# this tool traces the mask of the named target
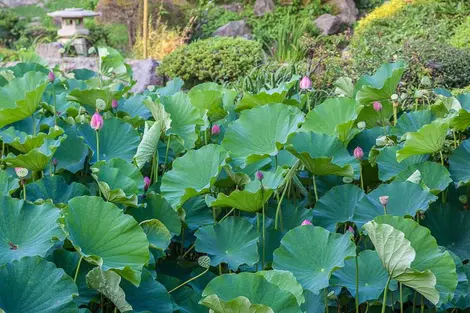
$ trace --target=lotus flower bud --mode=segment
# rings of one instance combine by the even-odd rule
[[[360,148],[359,146],[355,148],[353,153],[355,158],[358,160],[360,160],[364,157],[364,153],[361,147]]]
[[[365,129],[366,125],[367,124],[363,121],[361,121],[357,123],[357,127],[361,130]]]
[[[198,258],[198,262],[199,266],[201,266],[203,268],[208,269],[210,266],[210,257],[206,256],[202,256]]]
[[[380,203],[384,206],[387,206],[389,200],[389,196],[380,196],[379,199]]]
[[[382,110],[382,104],[380,102],[376,101],[374,101],[373,104],[373,109],[377,112],[381,112]]]
[[[101,99],[97,99],[95,103],[96,108],[98,111],[102,111],[106,109],[106,103],[105,101]]]
[[[468,197],[466,195],[463,195],[459,196],[459,201],[463,204],[467,204],[468,202]]]
[[[54,82],[56,77],[55,76],[54,72],[52,71],[50,71],[48,75],[48,78],[49,82],[53,83]]]
[[[354,230],[352,226],[348,226],[348,230],[347,228],[348,232],[349,232],[353,234],[354,234]]]
[[[263,173],[261,171],[257,171],[256,174],[256,179],[260,180],[261,181],[264,177]]]
[[[308,76],[304,76],[301,80],[299,85],[301,90],[307,90],[312,88],[312,82]]]
[[[58,160],[55,158],[53,158],[52,160],[52,164],[55,168],[58,164]]]
[[[102,117],[98,111],[96,111],[93,115],[91,119],[90,124],[91,128],[92,128],[96,131],[102,129],[104,122],[103,118]]]
[[[23,178],[27,176],[28,174],[28,169],[20,167],[16,167],[15,170],[16,174],[19,178]]]
[[[147,191],[151,183],[151,181],[149,177],[147,176],[145,177],[144,178],[144,190]]]
[[[214,124],[211,129],[211,134],[214,135],[218,135],[220,133],[221,129],[219,125],[215,124]]]
[[[304,220],[301,224],[301,226],[309,225],[313,225],[312,224],[310,221],[306,220]]]
[[[118,107],[118,101],[115,99],[113,99],[112,102],[112,107],[113,109],[117,109]]]

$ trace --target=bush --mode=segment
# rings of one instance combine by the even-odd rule
[[[25,25],[14,12],[7,10],[0,10],[0,45],[9,48],[14,48],[14,43],[19,40],[25,30]]]
[[[239,76],[243,75],[260,63],[262,56],[262,49],[260,43],[242,38],[216,37],[194,42],[186,46],[178,48],[172,53],[165,57],[159,70],[161,74],[173,77],[180,77],[190,85],[202,82],[211,81],[223,82],[236,80]]]
[[[455,33],[450,40],[450,42],[454,47],[461,48],[470,48],[470,17],[469,17],[456,29]]]

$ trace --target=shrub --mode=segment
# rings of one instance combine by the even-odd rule
[[[10,48],[14,48],[14,43],[21,37],[25,29],[25,25],[14,12],[7,10],[0,10],[0,45]]]
[[[468,17],[456,30],[454,35],[451,37],[450,42],[452,45],[458,48],[470,48],[470,17]]]
[[[262,51],[260,43],[242,38],[216,37],[197,41],[186,46],[178,48],[172,53],[165,57],[160,68],[160,73],[172,77],[178,76],[191,85],[201,82],[210,81],[232,81],[243,75],[260,63],[262,56]]]

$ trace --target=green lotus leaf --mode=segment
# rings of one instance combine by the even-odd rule
[[[156,93],[161,97],[171,96],[179,92],[182,88],[184,84],[184,82],[181,78],[177,77],[176,77],[166,83],[165,87],[161,87],[156,90]]]
[[[47,167],[48,167],[56,151],[60,145],[66,138],[66,136],[62,136],[57,140],[45,139],[43,144],[41,146],[30,151],[25,154],[20,154],[15,156],[13,153],[9,153],[4,160],[13,167],[21,167],[26,168],[33,171],[43,171]]]
[[[120,158],[129,162],[132,161],[140,141],[140,135],[131,125],[117,118],[112,118],[108,119],[105,119],[103,128],[98,132],[100,145],[99,150],[100,154],[99,159],[101,161],[107,161],[113,158]],[[91,128],[89,124],[83,124],[78,126],[78,134],[84,138],[85,144],[89,146],[93,153],[90,163],[94,163],[97,161],[96,136],[96,132]]]
[[[162,126],[161,122],[156,122],[152,124],[151,122],[145,122],[145,131],[134,158],[136,165],[141,169],[147,162],[151,161],[157,151],[158,147],[158,143],[161,136]]]
[[[296,279],[292,273],[288,271],[274,270],[267,271],[259,271],[255,274],[261,275],[269,282],[277,286],[282,290],[286,290],[293,294],[296,298],[299,305],[305,302],[305,298],[303,294],[303,290],[302,286],[298,283]]]
[[[304,290],[304,296],[306,300],[304,304],[301,307],[304,312],[323,312],[325,309],[325,299],[324,301],[325,294],[323,293],[316,294],[312,292],[309,290]]]
[[[356,84],[355,88],[356,90],[356,100],[363,104],[370,104],[375,101],[389,101],[392,95],[396,93],[396,89],[405,70],[405,63],[400,61],[400,62],[384,64],[377,70],[375,74],[371,76],[367,75],[363,75]]]
[[[184,221],[188,226],[191,230],[195,230],[202,226],[208,225],[213,223],[213,216],[211,211],[207,205],[204,196],[198,196],[200,197],[195,197],[187,201],[183,206],[185,214]]]
[[[252,273],[244,272],[239,274],[225,274],[217,277],[210,281],[204,290],[202,296],[205,297],[212,295],[216,295],[221,300],[227,302],[239,297],[246,297],[252,304],[258,304],[270,307],[275,313],[300,313],[301,311],[293,294],[280,288],[274,284],[269,283],[263,276]]]
[[[172,235],[163,223],[157,219],[150,219],[152,220],[147,220],[140,223],[140,225],[145,233],[150,244],[150,247],[164,251],[169,245],[171,241]]]
[[[227,114],[223,106],[222,93],[218,90],[210,90],[203,87],[206,85],[212,83],[205,83],[207,84],[202,84],[195,87],[190,90],[187,95],[188,95],[193,106],[195,106],[200,112],[202,117],[207,111],[208,119],[212,122],[219,120],[225,117]]]
[[[421,271],[430,270],[435,276],[437,280],[436,287],[440,294],[439,303],[444,304],[451,300],[457,285],[457,281],[456,266],[451,256],[448,252],[442,252],[428,228],[421,226],[413,220],[400,217],[395,217],[388,215],[386,216],[380,216],[375,219],[378,223],[390,225],[405,234],[405,238],[411,242],[411,246],[416,252],[416,256],[411,265],[412,268]]]
[[[448,250],[447,250],[453,259],[455,264],[456,264],[456,268],[458,283],[454,294],[451,302],[446,305],[449,305],[456,304],[459,300],[465,297],[468,293],[468,278],[467,278],[465,266],[460,258],[454,253]],[[443,250],[444,248],[440,249]]]
[[[167,172],[163,175],[161,189],[162,196],[166,199],[175,210],[182,206],[186,201],[195,196],[208,192],[215,181],[223,166],[224,166],[229,155],[221,146],[213,144],[209,144],[197,150],[188,151],[185,155],[177,159],[173,163],[173,167],[171,171]]]
[[[352,184],[348,184],[346,185],[341,185],[333,187],[324,194],[315,205],[313,212],[313,224],[319,226],[323,227],[332,232],[335,232],[338,224],[350,221],[350,222],[354,221],[354,213],[357,205],[366,194],[358,187]]]
[[[434,116],[433,116],[431,111],[427,110],[420,110],[422,111],[405,112],[399,117],[395,126],[391,128],[391,134],[395,135],[399,138],[410,132],[416,132],[425,125],[430,124],[434,120]]]
[[[82,90],[78,89],[72,89],[67,96],[65,100],[78,103],[84,107],[90,114],[96,110],[96,102],[98,99],[103,100],[106,104],[105,110],[110,110],[112,101],[114,97],[113,93],[110,89],[106,88],[91,88],[87,89]]]
[[[295,228],[287,232],[281,241],[280,247],[274,251],[274,255],[273,268],[292,272],[298,281],[304,288],[317,294],[323,289],[328,287],[330,277],[333,271],[344,266],[345,259],[355,257],[355,248],[354,244],[351,240],[350,234],[340,235],[342,234],[332,233],[321,227],[307,225]]]
[[[348,77],[340,77],[332,84],[336,87],[335,90],[335,94],[340,95],[351,98],[354,98],[354,94],[355,94],[354,90],[355,88],[352,79]]]
[[[229,125],[222,142],[222,146],[231,153],[231,157],[241,159],[241,167],[243,168],[247,165],[255,162],[268,156],[275,156],[286,142],[289,135],[298,129],[298,126],[304,119],[303,115],[298,108],[282,104],[270,104],[247,110],[242,112],[239,119],[233,122]]]
[[[388,273],[384,268],[381,261],[376,251],[368,250],[364,250],[358,255],[359,273],[359,286],[358,295],[359,303],[362,303],[366,301],[379,299],[385,288],[388,278]],[[331,280],[332,285],[345,286],[354,298],[356,295],[356,259],[349,259],[345,261],[345,266],[333,273]]]
[[[376,126],[378,127],[367,128],[358,133],[349,143],[348,147],[348,151],[352,154],[356,147],[362,147],[364,154],[363,160],[370,160],[371,163],[373,163],[372,155],[370,155],[372,150],[376,148],[377,140],[380,137],[384,135],[383,127]]]
[[[353,219],[358,226],[361,226],[376,217],[384,214],[384,207],[380,202],[379,197],[384,196],[388,196],[389,200],[386,208],[387,214],[399,216],[415,216],[418,211],[426,211],[431,203],[437,200],[437,197],[428,191],[424,190],[420,185],[409,182],[394,182],[390,184],[383,184],[362,198],[357,204]]]
[[[411,165],[397,175],[394,181],[399,182],[403,182],[407,180],[412,174],[419,170],[421,184],[425,186],[430,189],[432,193],[437,194],[442,191],[445,190],[452,181],[449,171],[445,167],[440,164],[433,162],[427,162],[419,163]]]
[[[45,139],[55,139],[64,133],[64,130],[59,127],[51,127],[48,134],[40,132],[34,136],[24,132],[16,130],[13,126],[1,131],[0,132],[0,139],[5,143],[22,153],[26,153],[30,151],[43,145]]]
[[[71,278],[61,269],[57,269],[54,264],[38,257],[26,257],[19,260],[8,263],[0,267],[0,280],[3,284],[0,288],[0,307],[4,312],[13,313],[33,312],[38,313],[66,313],[77,312],[77,307],[72,298],[77,295],[77,288]]]
[[[313,132],[299,132],[291,135],[288,140],[286,148],[301,161],[312,174],[316,176],[327,175],[334,175],[351,177],[355,176],[353,166],[358,167],[358,161],[352,156],[351,156],[338,138],[324,134],[320,134]]]
[[[121,112],[126,114],[122,118],[134,126],[142,126],[145,120],[149,119],[151,117],[151,113],[149,109],[145,104],[145,101],[148,97],[144,95],[134,95],[126,99],[122,99],[119,101],[118,108],[119,116],[121,116]]]
[[[83,138],[79,137],[75,126],[72,126],[64,128],[67,138],[63,141],[62,141],[55,154],[54,153],[54,158],[57,160],[58,164],[56,168],[57,171],[66,170],[75,173],[83,169],[85,160],[89,153],[89,149],[87,145],[85,145]]]
[[[200,301],[199,303],[209,308],[211,313],[231,313],[235,312],[242,313],[275,313],[270,307],[262,305],[256,304],[251,304],[249,299],[245,297],[241,296],[227,302],[220,299],[215,295],[210,295]]]
[[[50,71],[50,69],[41,64],[37,63],[27,62],[29,63],[21,62],[7,68],[10,71],[12,71],[15,77],[23,77],[26,73],[31,72],[39,72],[47,75]]]
[[[143,269],[141,280],[141,284],[137,287],[130,283],[124,280],[122,280],[120,284],[125,293],[125,298],[132,306],[134,313],[172,313],[173,309],[170,298],[170,296],[164,286],[154,279],[148,270]]]
[[[288,90],[277,90],[275,89],[271,91],[262,91],[256,94],[244,93],[243,97],[236,106],[236,111],[240,111],[250,109],[268,104],[277,103],[283,103],[287,96]]]
[[[201,292],[198,292],[188,286],[184,286],[171,293],[171,299],[173,310],[179,310],[183,313],[208,313],[208,309],[203,306],[198,304],[201,299]],[[177,278],[163,274],[158,274],[158,280],[167,290],[171,290],[179,285],[184,282]]]
[[[36,205],[14,198],[7,196],[0,196],[0,239],[0,265],[19,259],[26,256],[45,256],[47,251],[53,246],[55,241],[64,239],[64,235],[57,221],[60,216],[60,210],[56,208],[51,204],[47,203],[40,205]]]
[[[448,121],[438,119],[429,124],[425,125],[416,132],[409,132],[403,148],[397,152],[397,161],[400,162],[412,156],[417,155],[428,154],[437,152],[441,150],[444,144],[449,127]]]
[[[459,187],[470,184],[470,170],[468,166],[468,162],[470,155],[470,138],[461,143],[459,147],[455,150],[453,152],[449,158],[449,171],[451,175],[452,179]]]
[[[162,98],[161,101],[166,112],[170,114],[171,120],[171,127],[166,132],[166,136],[175,135],[178,143],[182,146],[181,151],[189,150],[195,147],[195,143],[198,137],[196,130],[196,126],[203,125],[204,123],[201,117],[199,110],[192,105],[189,96],[181,92],[179,92],[171,96]]]
[[[456,307],[463,310],[468,309],[466,308],[470,307],[470,285],[469,283],[467,289],[465,292],[465,296],[461,297],[458,299],[456,299],[455,306]],[[464,270],[467,277],[467,280],[470,279],[470,263],[469,265],[468,263],[464,265]]]
[[[10,195],[14,193],[20,186],[19,185],[19,179],[15,178],[8,174],[8,172],[0,169],[0,190],[1,194],[5,196],[10,194]]]
[[[358,128],[354,132],[355,122],[363,106],[359,105],[354,99],[343,97],[338,98],[332,98],[328,99],[308,113],[306,117],[305,122],[302,126],[303,130],[326,134],[332,136],[337,136],[346,146],[358,131]]]
[[[392,104],[388,101],[382,101],[382,110],[379,112],[375,111],[372,105],[366,106],[362,109],[356,121],[362,121],[366,123],[366,127],[368,128],[381,127],[380,135],[388,135],[388,131],[384,131],[383,125],[390,119],[393,114],[393,108]]]
[[[118,309],[120,312],[124,312],[132,310],[132,306],[125,300],[126,296],[123,290],[119,285],[121,281],[121,277],[116,273],[112,271],[104,271],[100,268],[96,267],[87,274],[86,277],[87,284],[89,287],[97,290],[113,303]]]
[[[171,123],[172,121],[169,113],[166,112],[164,107],[162,103],[159,101],[154,101],[149,97],[148,97],[143,100],[144,105],[150,110],[151,114],[156,122],[159,122],[163,129],[167,130],[171,127]]]
[[[143,230],[131,216],[124,214],[121,210],[111,203],[106,202],[100,198],[96,197],[82,196],[69,200],[69,206],[63,210],[65,229],[68,233],[68,238],[86,261],[98,265],[105,271],[112,269],[137,286],[140,282],[140,278],[143,265],[149,261],[149,243]]]
[[[390,146],[382,149],[376,159],[378,165],[379,175],[379,179],[382,181],[386,181],[394,177],[403,171],[407,169],[410,165],[418,164],[427,160],[429,155],[415,155],[408,158],[399,163],[396,156],[397,152],[400,148],[399,146]]]
[[[66,181],[64,177],[56,175],[54,176],[46,176],[39,180],[26,185],[26,192],[27,200],[34,202],[38,200],[51,200],[55,204],[66,204],[73,198],[79,196],[89,195],[88,189],[83,185],[79,183],[73,182],[69,185]]]
[[[157,219],[162,222],[172,235],[179,235],[181,231],[181,222],[178,214],[161,195],[150,192],[145,195],[145,206],[141,206],[137,208],[128,207],[127,213],[131,214],[136,220],[140,223],[144,221],[153,219]]]
[[[142,193],[144,188],[144,179],[138,168],[122,159],[114,158],[108,161],[101,161],[94,164],[91,168],[93,178],[96,180],[103,195],[108,201],[136,207],[138,200],[138,194]]]
[[[405,234],[401,231],[396,229],[392,226],[387,224],[378,223],[374,221],[371,221],[366,224],[363,227],[367,232],[390,278],[394,279],[409,287],[414,289],[435,305],[439,302],[439,293],[436,287],[436,276],[428,269],[422,272],[412,268],[412,263],[415,259],[416,253],[409,240],[405,238]]]
[[[456,130],[461,131],[465,131],[470,125],[470,112],[465,109],[461,109],[458,111],[458,115],[453,118],[451,122],[451,126]]]
[[[196,251],[207,254],[211,259],[211,265],[215,266],[221,263],[227,263],[232,270],[237,270],[240,265],[245,264],[252,267],[259,259],[257,244],[259,240],[259,235],[251,223],[241,217],[228,217],[219,223],[202,227],[197,230],[195,234],[196,238],[195,247]]]
[[[45,74],[38,72],[28,72],[22,77],[14,78],[6,85],[0,88],[0,128],[12,123],[19,121],[31,116],[36,110],[40,102],[47,85],[45,82]]]

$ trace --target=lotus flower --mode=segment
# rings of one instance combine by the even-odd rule
[[[381,112],[382,110],[382,104],[380,102],[376,101],[374,102],[373,103],[373,109],[377,112]]]
[[[360,160],[364,157],[364,153],[361,147],[360,148],[359,146],[355,148],[353,153],[355,158],[358,160]]]
[[[50,71],[48,75],[48,78],[49,82],[53,83],[54,82],[56,77],[55,76],[54,72]]]
[[[23,178],[27,176],[28,174],[28,169],[20,167],[16,167],[15,170],[16,174],[19,178]]]
[[[389,200],[389,196],[380,196],[379,199],[380,203],[384,206],[387,206]]]
[[[145,177],[144,178],[144,190],[147,191],[151,183],[151,181],[149,177],[147,176]]]
[[[261,181],[264,177],[263,173],[261,171],[257,171],[256,174],[256,179],[260,180]]]
[[[52,160],[52,164],[55,168],[58,164],[58,160],[55,158],[53,158]]]
[[[304,90],[308,90],[312,88],[312,82],[308,76],[305,76],[301,79],[300,84],[300,89]]]
[[[349,232],[354,234],[354,230],[352,226],[348,226],[348,230],[347,228],[348,232]]]
[[[96,131],[102,129],[104,122],[103,118],[102,117],[98,111],[96,111],[93,115],[91,119],[90,124],[91,128],[92,128]]]
[[[113,109],[117,109],[118,107],[118,101],[114,99],[112,101],[112,107]]]
[[[221,129],[219,125],[215,124],[214,124],[211,129],[211,134],[214,135],[218,135],[220,133]]]
[[[301,226],[309,225],[313,225],[312,224],[310,221],[306,220],[304,220],[301,224]]]

